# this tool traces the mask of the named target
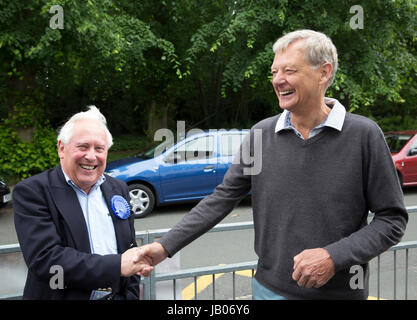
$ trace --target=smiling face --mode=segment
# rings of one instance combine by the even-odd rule
[[[276,53],[271,67],[272,77],[272,84],[279,100],[280,108],[294,112],[299,111],[310,106],[315,106],[320,105],[324,95],[331,65],[327,64],[315,69],[304,59],[304,40],[298,40],[289,45],[287,49],[281,52]]]
[[[72,135],[68,143],[64,144],[62,141],[58,141],[58,153],[61,165],[66,175],[79,187],[87,193],[89,192],[91,188],[97,181],[103,173],[105,169],[108,149],[107,139],[105,131],[103,127],[98,121],[90,120],[77,120],[74,124]]]

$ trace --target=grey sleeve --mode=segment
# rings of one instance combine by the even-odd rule
[[[405,231],[408,220],[408,215],[404,203],[404,198],[390,152],[387,146],[381,129],[375,124],[368,133],[362,142],[364,151],[363,171],[364,176],[363,181],[364,185],[363,187],[369,210],[374,213],[373,220],[367,225],[346,237],[325,247],[331,256],[335,266],[336,271],[360,264],[366,263],[400,241]]]
[[[208,231],[217,224],[234,209],[237,204],[247,195],[251,188],[251,176],[244,173],[245,164],[239,160],[241,152],[249,145],[249,133],[245,138],[238,153],[235,157],[232,164],[226,173],[222,183],[216,187],[212,194],[207,196],[202,200],[189,212],[163,237],[159,241],[171,257],[181,249]]]

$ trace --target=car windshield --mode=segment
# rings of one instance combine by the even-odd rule
[[[148,159],[152,158],[161,154],[168,149],[174,145],[174,140],[172,139],[168,139],[167,137],[167,139],[158,145],[144,152],[137,155],[139,157],[145,158]]]
[[[391,153],[397,153],[401,151],[401,150],[407,142],[411,139],[412,135],[406,134],[389,134],[385,136],[386,140]]]

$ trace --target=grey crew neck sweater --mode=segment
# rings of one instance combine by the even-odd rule
[[[274,132],[279,115],[264,120],[255,125],[242,144],[242,149],[253,148],[248,139],[255,129],[262,129],[262,171],[256,175],[245,175],[244,168],[248,166],[242,161],[231,165],[222,183],[215,190],[188,213],[160,242],[171,256],[222,220],[251,189],[255,234],[254,248],[259,260],[255,277],[264,286],[290,299],[366,299],[368,295],[368,261],[399,242],[404,232],[408,217],[404,205],[403,196],[392,160],[381,130],[375,123],[367,118],[347,113],[342,132],[326,127],[321,133],[307,140],[302,140],[290,131]],[[326,248],[331,256],[337,273],[321,288],[300,288],[292,278],[293,258],[302,251],[310,248]],[[348,272],[352,265],[362,265],[365,279],[363,289],[352,289],[349,284],[353,274]],[[367,223],[368,210],[375,214],[371,224]]]

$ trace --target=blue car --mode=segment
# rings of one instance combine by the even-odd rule
[[[249,133],[249,130],[210,130],[190,135],[175,144],[173,140],[168,139],[156,147],[146,152],[133,157],[109,162],[106,168],[106,173],[127,183],[129,188],[130,203],[136,218],[144,217],[151,213],[155,206],[176,203],[199,200],[212,193],[215,187],[222,182],[223,178],[240,146],[245,135]]]

